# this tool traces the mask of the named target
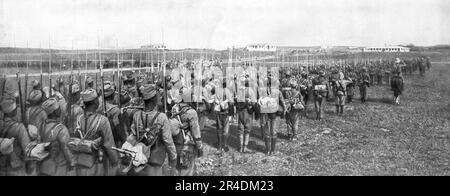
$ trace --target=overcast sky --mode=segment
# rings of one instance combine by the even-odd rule
[[[149,43],[164,43],[170,48],[200,47],[221,49],[233,46],[241,47],[252,43],[266,43],[287,46],[316,46],[339,45],[366,46],[406,44],[412,43],[420,45],[450,44],[450,0],[278,0],[38,0],[0,0],[0,46],[12,46],[25,47],[27,43],[31,47],[48,46],[50,40],[52,47],[71,49],[73,40],[76,48],[97,48],[100,39],[100,48],[116,47],[116,39],[120,48],[130,48]]]

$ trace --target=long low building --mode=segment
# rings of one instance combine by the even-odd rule
[[[383,46],[381,47],[367,47],[363,48],[363,52],[410,52],[410,48],[398,46]]]

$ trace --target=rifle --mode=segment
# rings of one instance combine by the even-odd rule
[[[68,123],[65,123],[68,125],[69,131],[73,124],[72,122],[73,118],[72,109],[72,105],[73,99],[71,95],[72,92],[73,80],[72,72],[73,68],[73,56],[72,54],[71,63],[70,77],[69,79],[70,81],[68,91],[69,91],[67,95],[69,98],[69,104],[68,102],[66,111],[67,110],[69,115],[68,119]]]
[[[111,147],[111,149],[121,154],[131,157],[133,161],[135,158],[137,153],[136,152],[125,149],[120,149],[115,147]]]
[[[118,87],[119,101],[118,105],[120,112],[122,107],[121,92],[121,85],[122,83],[120,73],[120,65],[119,60],[120,62],[119,53],[117,53],[117,67],[118,83]]]
[[[103,111],[105,116],[107,117],[106,104],[105,96],[104,91],[105,90],[104,87],[104,76],[103,72],[102,68],[103,70],[103,65],[101,63],[101,52],[99,49],[99,65],[101,81],[103,103],[101,104],[103,104],[102,108],[103,106]]]
[[[27,58],[26,72],[25,75],[24,93],[25,93],[24,98],[24,104],[26,105],[27,98],[28,94],[28,74],[29,62]]]
[[[48,74],[49,82],[49,96],[48,98],[52,97],[52,85],[51,72],[52,68],[51,67],[52,61],[51,57],[51,53],[50,44],[49,47],[49,70]]]
[[[21,114],[21,118],[22,122],[27,130],[27,134],[28,132],[28,123],[26,121],[26,114],[25,116],[26,109],[23,100],[22,92],[21,83],[19,75],[19,72],[16,73],[16,77],[18,84],[19,98],[19,102]]]

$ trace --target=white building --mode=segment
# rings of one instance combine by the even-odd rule
[[[252,44],[254,45],[250,45],[246,46],[246,49],[249,51],[253,51],[270,52],[274,52],[278,49],[276,48],[278,47],[267,44]]]
[[[410,52],[410,48],[398,46],[383,46],[381,47],[367,47],[363,48],[363,52]]]
[[[166,50],[167,48],[165,45],[161,44],[151,44],[147,45],[141,46],[141,49],[147,49],[162,50]]]

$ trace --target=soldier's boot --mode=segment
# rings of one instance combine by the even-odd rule
[[[266,155],[270,155],[271,153],[271,143],[270,143],[271,141],[269,137],[267,137],[264,139],[265,143],[265,151]]]
[[[239,152],[243,153],[244,151],[244,135],[241,134],[239,137],[239,142],[240,140],[239,147]]]
[[[223,151],[222,144],[223,146],[222,142],[222,138],[220,133],[217,133],[218,144],[217,145],[217,152],[215,153],[220,153]]]
[[[243,152],[246,153],[252,153],[253,151],[248,148],[249,139],[250,135],[249,133],[246,133],[244,137],[244,147]]]
[[[340,109],[339,105],[336,105],[336,114],[339,114],[341,112],[339,111]]]
[[[273,137],[272,139],[271,137],[271,153],[272,155],[277,153],[276,148],[277,138]]]
[[[342,115],[344,112],[344,106],[340,106],[340,114]]]
[[[229,136],[227,135],[223,135],[222,142],[222,146],[223,144],[222,149],[226,152],[230,151],[229,150],[228,145],[227,141],[228,143],[228,140]]]

